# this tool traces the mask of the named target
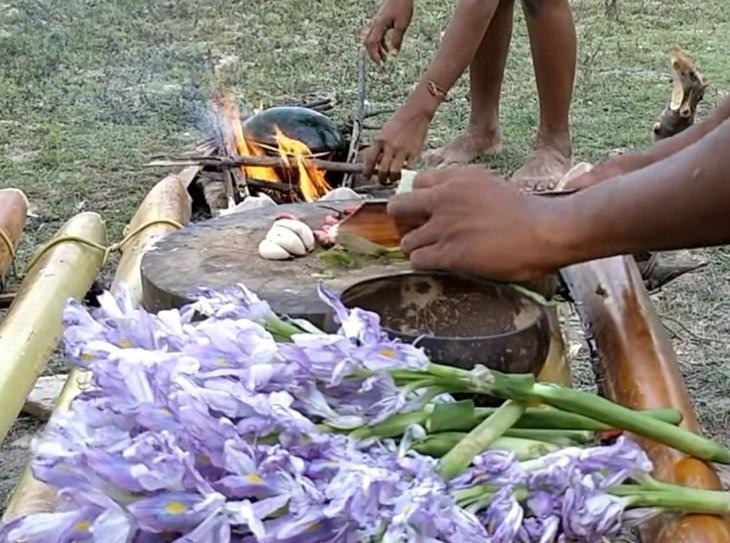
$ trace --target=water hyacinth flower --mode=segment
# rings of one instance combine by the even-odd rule
[[[481,517],[487,529],[491,542],[496,543],[509,543],[514,541],[519,533],[523,522],[524,512],[514,495],[513,489],[510,485],[501,487],[494,495],[485,512]]]
[[[195,301],[181,309],[181,315],[185,321],[190,322],[198,315],[216,320],[231,319],[236,320],[245,319],[260,323],[275,316],[269,304],[261,299],[242,284],[238,284],[223,290],[217,291],[203,287],[190,295]]]
[[[387,338],[375,313],[345,307],[337,297],[320,288],[320,295],[331,306],[341,327],[336,335],[310,330],[283,334],[269,331],[271,322],[285,323],[273,314],[268,304],[240,285],[220,293],[203,289],[194,303],[180,310],[153,315],[132,306],[127,297],[102,296],[100,309],[91,312],[74,301],[64,311],[66,348],[74,364],[92,372],[91,384],[73,402],[68,413],[54,415],[43,435],[34,442],[34,476],[58,489],[62,500],[57,510],[16,520],[0,529],[0,543],[57,542],[151,543],[164,541],[230,543],[491,542],[549,543],[562,533],[581,540],[614,532],[621,521],[625,502],[606,493],[609,487],[648,472],[652,467],[639,447],[626,439],[608,447],[566,449],[530,465],[519,463],[511,452],[488,451],[477,456],[466,473],[448,482],[440,476],[439,460],[414,453],[410,445],[425,434],[423,426],[410,425],[398,440],[363,439],[328,431],[377,424],[394,414],[420,410],[441,390],[398,386],[390,371],[427,371],[430,362],[420,348]],[[460,506],[458,493],[482,486],[490,490],[467,507]]]

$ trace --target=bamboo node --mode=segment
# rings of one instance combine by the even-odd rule
[[[26,269],[25,275],[27,275],[33,267],[48,251],[58,245],[68,242],[78,243],[103,252],[101,268],[105,266],[110,255],[115,252],[123,252],[124,246],[149,227],[159,224],[165,224],[180,230],[184,226],[175,220],[165,218],[155,219],[145,222],[133,231],[125,236],[121,241],[105,246],[78,236],[68,235],[56,237],[41,247],[31,260]]]

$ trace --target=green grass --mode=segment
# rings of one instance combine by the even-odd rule
[[[29,222],[20,254],[23,261],[69,217],[80,210],[96,210],[107,220],[114,240],[144,195],[165,172],[143,167],[150,154],[185,150],[205,136],[205,101],[212,89],[211,62],[235,55],[221,83],[249,107],[282,102],[312,92],[331,93],[339,103],[333,115],[340,118],[349,113],[356,93],[357,35],[374,8],[372,2],[341,0],[256,2],[249,0],[118,0],[114,2],[18,0],[0,4],[0,187],[15,186],[27,192],[35,215]],[[602,0],[573,1],[579,37],[579,63],[572,117],[575,158],[597,162],[615,147],[643,148],[651,144],[651,126],[669,96],[668,50],[676,43],[688,50],[712,83],[700,110],[701,117],[730,90],[729,23],[726,0],[619,1],[618,17],[607,17]],[[678,329],[677,348],[707,430],[728,440],[728,344],[697,337],[728,337],[730,251],[701,252],[713,264],[705,271],[674,283],[657,300],[659,311],[687,325],[696,337]],[[454,1],[416,0],[417,10],[401,56],[383,70],[370,69],[368,102],[373,108],[401,104],[436,48]],[[519,8],[501,105],[504,152],[491,163],[503,172],[515,169],[529,150],[537,122],[536,92],[524,23]],[[461,131],[468,117],[467,85],[462,80],[436,118],[428,142],[434,146]]]

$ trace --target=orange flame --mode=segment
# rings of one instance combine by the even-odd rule
[[[236,153],[240,156],[261,156],[265,153],[254,143],[249,141],[245,138],[239,110],[232,98],[228,96],[221,97],[221,113],[223,128],[230,131],[236,146]],[[246,176],[257,180],[278,182],[279,178],[273,169],[266,167],[247,166],[242,168]]]
[[[277,126],[276,131],[276,140],[278,145],[280,157],[292,168],[289,158],[293,157],[295,161],[299,176],[299,187],[306,201],[311,202],[320,198],[332,189],[325,179],[325,172],[317,168],[305,158],[311,156],[311,151],[303,142],[287,137]]]
[[[287,166],[287,173],[297,173],[300,190],[306,201],[311,202],[323,196],[332,189],[325,179],[325,172],[313,166],[307,159],[311,154],[310,149],[302,142],[288,137],[276,127],[276,138],[279,154]],[[229,94],[215,97],[213,103],[218,108],[218,115],[228,151],[239,156],[262,156],[266,154],[262,148],[253,141],[246,138],[241,120],[240,112],[233,98]],[[242,166],[242,170],[247,178],[263,181],[278,182],[288,182],[281,179],[275,168],[260,166]],[[290,159],[294,159],[294,165]]]

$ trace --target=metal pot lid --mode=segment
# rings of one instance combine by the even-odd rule
[[[301,141],[314,153],[325,152],[335,152],[344,149],[344,141],[339,130],[330,118],[314,110],[302,107],[287,106],[270,108],[254,115],[247,119],[244,124],[244,130],[247,136],[255,141],[269,145],[276,145],[275,134],[276,126],[288,137]]]

